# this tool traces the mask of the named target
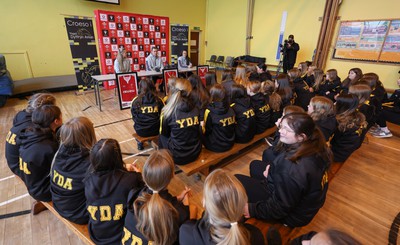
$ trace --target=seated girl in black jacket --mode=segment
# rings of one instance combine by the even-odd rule
[[[123,230],[127,207],[127,200],[130,190],[143,188],[144,184],[141,177],[140,173],[134,172],[128,172],[122,159],[121,150],[118,142],[114,139],[100,139],[93,147],[90,154],[90,159],[91,165],[88,176],[84,179],[85,189],[85,194],[87,202],[87,208],[89,216],[88,230],[92,241],[96,244],[120,244]]]
[[[191,190],[187,188],[177,197],[172,196],[168,191],[168,186],[174,175],[174,163],[172,158],[167,150],[160,150],[152,153],[144,164],[142,176],[146,186],[142,189],[132,189],[129,194],[128,201],[128,211],[125,219],[124,232],[121,243],[122,244],[172,244],[178,239],[178,234],[179,226],[189,219],[188,192]]]
[[[313,95],[314,94],[309,91],[309,87],[308,85],[303,78],[300,77],[300,71],[296,68],[290,69],[288,73],[294,87],[295,97],[294,104],[301,107],[306,111],[307,111],[307,107]]]
[[[203,129],[203,142],[206,148],[212,151],[217,152],[223,152],[231,149],[234,144],[235,138],[235,113],[233,109],[229,107],[226,103],[225,96],[225,91],[222,85],[218,84],[212,86],[210,90],[211,102],[205,111]]]
[[[96,142],[96,137],[92,122],[87,117],[77,117],[71,119],[61,127],[60,132],[61,145],[53,160],[53,165],[50,174],[51,179],[50,184],[50,189],[52,194],[53,206],[61,216],[73,222],[80,224],[87,224],[89,218],[89,214],[86,209],[86,200],[83,180],[87,174],[90,164],[90,150]]]
[[[203,203],[205,210],[202,219],[196,221],[192,220],[187,222],[181,226],[179,233],[179,240],[180,244],[204,245],[225,244],[239,245],[240,244],[264,244],[264,239],[262,234],[259,229],[251,225],[242,222],[243,210],[247,202],[247,198],[245,190],[238,180],[231,176],[221,169],[217,169],[207,176],[204,185]]]
[[[245,207],[245,217],[255,217],[255,218],[269,221],[273,220],[284,223],[290,227],[299,227],[307,225],[317,213],[324,203],[328,186],[328,174],[327,172],[331,162],[331,152],[328,147],[322,134],[310,116],[304,113],[291,113],[283,117],[280,126],[280,141],[277,147],[278,154],[272,162],[264,162],[256,160],[250,164],[251,168],[257,168],[259,171],[252,171],[251,177],[240,175],[235,175],[242,183],[246,190],[250,202]]]
[[[357,96],[352,94],[340,94],[336,99],[336,117],[338,124],[337,128],[334,133],[334,135],[330,143],[331,147],[334,157],[334,162],[345,162],[350,155],[356,150],[360,147],[364,139],[367,124],[365,120],[365,116],[357,110],[359,104]]]
[[[55,136],[55,132],[62,125],[62,118],[60,109],[56,106],[52,105],[44,105],[35,109],[32,114],[32,120],[33,126],[21,131],[16,143],[20,145],[19,151],[20,155],[19,169],[21,174],[20,176],[27,188],[30,195],[37,200],[46,202],[51,201],[50,182],[50,169],[53,158],[59,146]],[[37,202],[35,202],[33,206],[33,213],[35,214]]]
[[[131,107],[132,118],[134,122],[134,128],[136,132],[139,136],[144,137],[154,136],[159,134],[160,122],[160,116],[164,103],[156,94],[154,84],[147,78],[143,78],[139,83],[139,95],[132,100]],[[144,149],[142,143],[138,142],[138,150]]]
[[[231,108],[234,110],[236,118],[235,133],[235,142],[242,143],[246,143],[252,140],[256,132],[256,123],[255,114],[254,110],[251,105],[250,99],[247,95],[245,87],[242,85],[233,84],[231,88]]]
[[[254,109],[257,128],[256,134],[258,134],[262,133],[267,129],[273,126],[271,122],[271,110],[268,102],[269,102],[266,96],[264,96],[261,92],[261,83],[257,81],[251,81],[247,83],[247,93],[250,97],[251,105]]]
[[[329,141],[333,134],[336,128],[337,124],[335,116],[334,104],[330,99],[323,96],[317,96],[312,98],[308,107],[308,113],[313,119],[316,124],[324,135],[326,141]]]

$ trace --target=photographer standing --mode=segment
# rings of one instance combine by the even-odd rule
[[[300,49],[299,44],[294,41],[294,37],[291,33],[291,36],[290,34],[287,41],[286,39],[282,49],[283,57],[283,69],[284,73],[287,73],[287,71],[293,68],[296,61],[297,53],[299,50]]]

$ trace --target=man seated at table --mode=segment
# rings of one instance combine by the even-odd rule
[[[157,47],[152,47],[151,52],[146,58],[146,71],[152,71],[161,72],[164,67],[163,68],[163,63],[162,58],[158,56],[158,51]],[[152,79],[154,83],[155,85],[157,81],[157,79],[162,78],[159,76],[152,76]],[[162,93],[163,89],[163,82],[160,87],[159,85],[159,89]]]

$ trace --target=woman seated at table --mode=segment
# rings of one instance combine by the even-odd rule
[[[190,59],[187,55],[187,51],[185,50],[183,50],[181,55],[182,56],[178,57],[178,69],[179,69],[191,68],[192,66],[192,62],[191,64]]]
[[[313,218],[324,204],[328,187],[328,182],[327,171],[331,162],[332,154],[325,142],[325,138],[310,116],[305,113],[292,113],[284,116],[279,126],[280,141],[276,147],[277,154],[273,161],[267,162],[255,160],[250,164],[250,177],[242,175],[236,175],[243,185],[247,193],[249,202],[244,209],[244,214],[246,218],[253,217],[259,219],[271,221],[278,221],[290,227],[299,227],[307,225]]]

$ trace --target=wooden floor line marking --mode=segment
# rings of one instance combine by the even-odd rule
[[[26,194],[13,198],[4,202],[0,203],[0,207],[8,204],[21,199],[26,197],[29,196],[29,193],[26,193]]]
[[[123,158],[123,160],[124,160],[137,156],[142,154],[146,152],[148,152],[154,149],[155,148],[149,148],[149,149],[142,151],[130,156]]]
[[[400,150],[386,145],[380,144],[376,142],[373,143],[383,147],[388,148],[395,151],[400,151]]]
[[[120,144],[130,141],[134,140],[134,138],[133,138],[119,142],[119,144]]]
[[[11,175],[13,176],[10,176],[0,179],[0,182],[5,180],[10,179],[14,177],[15,177],[15,175]]]

